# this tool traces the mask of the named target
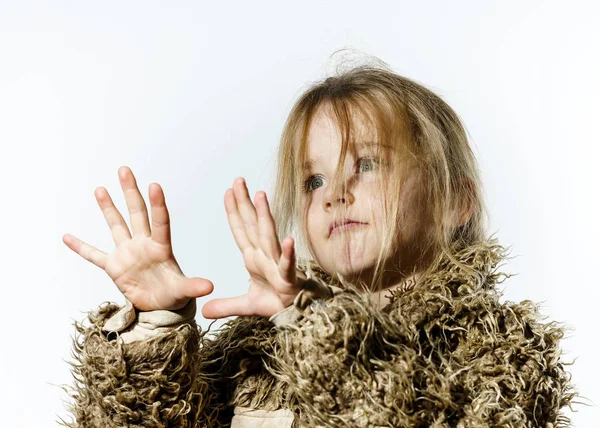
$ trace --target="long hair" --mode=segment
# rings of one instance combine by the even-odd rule
[[[445,101],[421,84],[395,73],[382,61],[374,59],[364,64],[356,65],[310,85],[295,102],[283,128],[277,159],[276,179],[274,183],[272,209],[279,239],[290,235],[294,237],[298,259],[311,261],[312,257],[306,231],[306,219],[302,204],[303,166],[306,159],[308,131],[317,112],[326,107],[330,110],[342,138],[340,157],[334,181],[340,180],[345,158],[354,143],[354,118],[360,115],[376,132],[379,145],[378,151],[393,165],[403,165],[391,176],[386,176],[386,184],[380,179],[380,188],[385,198],[385,232],[370,289],[374,289],[381,284],[384,250],[394,247],[394,239],[401,227],[399,195],[407,176],[408,166],[417,169],[422,177],[421,184],[426,187],[427,203],[433,219],[430,241],[422,243],[423,256],[444,254],[457,263],[461,263],[452,256],[456,251],[485,239],[485,221],[489,216],[484,200],[478,165],[469,144],[466,131],[459,117]],[[392,146],[396,150],[386,150],[385,145]],[[334,277],[336,272],[327,272]]]

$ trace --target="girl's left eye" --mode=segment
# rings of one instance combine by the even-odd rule
[[[360,158],[358,161],[358,168],[359,172],[366,172],[374,170],[376,168],[377,160],[374,158]],[[362,169],[363,164],[365,167],[365,169]]]
[[[379,163],[378,159],[374,158],[359,158],[357,161],[357,173],[374,171],[376,169]],[[319,176],[314,175],[305,179],[303,187],[304,192],[311,192],[319,187],[323,187],[323,179]]]

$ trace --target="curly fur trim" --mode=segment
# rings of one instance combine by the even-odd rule
[[[390,292],[391,304],[380,310],[367,295],[350,289],[335,296],[321,312],[302,315],[296,324],[277,327],[263,317],[239,317],[225,322],[212,338],[192,324],[183,326],[149,341],[122,345],[100,332],[103,322],[119,308],[109,304],[90,316],[91,328],[76,324],[83,341],[74,340],[76,385],[72,410],[78,422],[65,426],[78,427],[148,426],[207,427],[230,427],[234,406],[265,410],[291,409],[296,415],[294,427],[408,427],[419,426],[446,427],[568,427],[570,420],[560,412],[576,398],[558,346],[565,329],[557,323],[542,323],[538,307],[531,301],[500,303],[496,285],[504,274],[494,271],[507,253],[493,240],[441,255],[421,281]],[[326,280],[325,274],[317,272],[316,276]]]
[[[72,356],[76,360],[70,363],[75,381],[74,387],[63,387],[74,401],[68,407],[75,418],[75,422],[67,422],[61,419],[60,425],[70,427],[164,427],[169,426],[192,427],[205,407],[204,396],[208,386],[196,375],[199,364],[198,345],[201,334],[195,322],[183,325],[167,333],[147,341],[124,344],[116,340],[117,334],[113,333],[107,336],[101,330],[105,322],[120,308],[116,304],[108,303],[89,313],[88,318],[92,326],[86,327],[83,323],[75,322],[76,332],[73,342]]]
[[[503,248],[490,241],[457,253],[454,261],[442,256],[423,282],[393,293],[392,303],[382,310],[378,309],[366,295],[349,291],[335,297],[325,311],[307,316],[296,325],[284,326],[275,337],[266,366],[273,375],[289,386],[290,399],[288,404],[296,413],[302,427],[376,426],[493,427],[567,427],[571,421],[558,411],[569,404],[576,395],[560,357],[559,341],[565,330],[555,323],[541,324],[538,308],[531,301],[499,303],[499,294],[494,285],[503,274],[494,272],[494,267],[506,256]]]

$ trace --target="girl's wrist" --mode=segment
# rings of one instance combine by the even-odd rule
[[[296,289],[299,291],[293,295],[289,295],[281,296],[282,308],[280,311],[285,309],[293,305],[297,298],[298,294],[300,294],[304,288],[305,284],[307,280],[306,277],[302,278],[303,277],[296,277]]]
[[[322,311],[327,307],[329,300],[342,291],[342,289],[324,283],[317,279],[312,278],[308,279],[298,278],[298,283],[301,284],[301,288],[291,304],[269,318],[275,325],[280,326],[294,323],[299,317]]]

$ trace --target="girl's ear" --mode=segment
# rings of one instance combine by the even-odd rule
[[[471,180],[467,178],[462,178],[463,184],[467,187],[466,191],[460,199],[455,200],[451,212],[447,213],[444,219],[444,225],[451,227],[458,227],[463,225],[469,221],[473,213],[474,205],[471,200],[474,200],[466,195],[473,195],[473,184]]]

